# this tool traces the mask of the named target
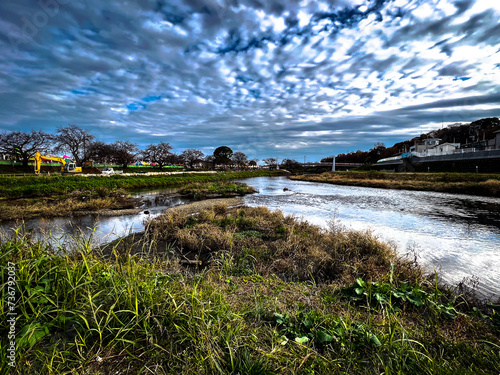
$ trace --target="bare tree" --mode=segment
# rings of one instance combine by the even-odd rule
[[[137,144],[135,144],[129,141],[118,141],[110,145],[112,148],[112,160],[117,164],[121,165],[125,168],[134,162],[136,157],[139,152],[137,148]]]
[[[89,159],[96,163],[108,164],[112,162],[113,150],[112,145],[105,143],[101,141],[93,141],[89,147]]]
[[[232,160],[240,169],[248,164],[248,159],[247,155],[242,152],[235,152],[232,157]]]
[[[90,132],[75,125],[70,125],[66,127],[59,127],[57,130],[57,134],[55,138],[57,142],[56,152],[67,152],[71,154],[77,165],[81,165],[91,159],[90,150],[95,137]]]
[[[158,165],[160,169],[164,166],[169,164],[172,159],[172,152],[171,154],[172,147],[169,143],[161,142],[158,144],[151,144],[144,150],[143,155],[145,159]]]
[[[206,155],[204,159],[206,163],[211,163],[212,165],[212,169],[215,169],[215,159],[216,159],[214,155]]]
[[[287,168],[285,169],[292,170],[299,169],[301,168],[301,164],[297,161],[292,159],[283,159],[281,163],[282,167]]]
[[[276,158],[267,158],[262,160],[267,166],[270,169],[276,169]]]
[[[204,157],[204,153],[200,150],[196,149],[186,149],[181,153],[180,157],[184,162],[187,168],[192,168],[193,162],[196,160],[201,159]]]
[[[10,155],[11,159],[17,159],[23,162],[23,167],[28,167],[29,159],[35,155],[37,151],[44,153],[50,148],[52,137],[50,134],[40,131],[33,131],[29,132],[23,131],[15,131],[8,133],[0,133],[0,151]]]

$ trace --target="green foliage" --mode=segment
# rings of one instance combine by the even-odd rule
[[[426,291],[422,286],[403,282],[397,287],[391,283],[373,282],[365,282],[359,277],[352,286],[343,289],[345,296],[349,298],[349,301],[359,305],[366,304],[371,307],[382,306],[386,306],[396,310],[407,305],[411,305],[418,308],[427,308],[434,312],[438,315],[447,318],[454,319],[459,313],[452,304],[451,302],[443,303],[441,301],[444,297],[442,293],[438,290],[431,292]]]

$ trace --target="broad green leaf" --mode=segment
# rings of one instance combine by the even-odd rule
[[[329,342],[333,341],[333,337],[330,335],[322,331],[318,331],[317,336],[317,340],[321,343]]]
[[[32,323],[22,328],[18,336],[19,338],[18,345],[19,349],[27,346],[30,348],[32,347],[45,336],[49,334],[48,327],[46,326],[42,326],[38,323]]]
[[[359,286],[362,287],[366,287],[366,285],[367,285],[365,281],[364,281],[360,278],[359,277],[356,281]]]
[[[305,336],[303,337],[296,337],[295,340],[297,343],[302,344],[306,344],[309,340],[309,338]]]

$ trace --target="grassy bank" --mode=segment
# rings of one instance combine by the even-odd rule
[[[27,198],[0,201],[0,221],[25,220],[38,217],[51,218],[102,212],[106,210],[125,210],[139,207],[142,203],[141,199],[133,198],[123,189],[98,189],[94,191],[75,191],[69,194],[51,197]],[[195,200],[232,197],[254,193],[255,189],[247,185],[221,180],[222,181],[189,183],[180,187],[177,193],[185,198]]]
[[[290,176],[291,179],[315,182],[319,182],[343,185],[360,186],[393,189],[420,190],[464,194],[500,197],[500,174],[492,174],[456,173],[402,173],[380,172],[371,171],[369,172],[329,172],[316,175],[310,175]]]
[[[153,176],[124,176],[116,175],[109,177],[87,177],[81,176],[49,177],[45,176],[33,177],[0,177],[0,199],[43,197],[61,195],[65,195],[75,191],[86,192],[91,192],[98,191],[103,194],[116,189],[132,189],[162,187],[178,187],[185,184],[191,183],[225,181],[244,178],[264,176],[279,175],[280,171],[247,171],[243,172],[225,172],[214,174],[184,174]]]
[[[94,251],[84,239],[75,251],[53,250],[45,244],[20,235],[1,239],[0,264],[3,270],[12,262],[17,281],[14,292],[16,298],[17,370],[31,374],[108,374],[112,373],[199,374],[487,374],[496,373],[500,367],[499,319],[492,308],[473,309],[465,300],[427,281],[416,264],[396,258],[391,247],[380,242],[368,233],[347,231],[335,222],[329,232],[263,208],[242,208],[230,210],[219,204],[192,216],[173,212],[152,220],[145,235],[125,239],[112,247]],[[4,318],[0,322],[2,371],[7,369],[9,360],[6,356],[8,322]],[[2,272],[2,285],[7,286],[7,272]],[[4,286],[1,297],[6,301],[9,290]],[[2,302],[2,316],[6,316],[8,305]]]
[[[179,193],[187,198],[196,200],[219,197],[228,197],[254,193],[254,189],[243,184],[235,184],[230,180],[252,177],[278,175],[277,171],[248,171],[211,174],[187,174],[152,176],[121,176],[117,175],[109,177],[58,176],[44,177],[0,177],[0,221],[17,220],[24,220],[37,217],[59,217],[74,214],[95,212],[106,210],[130,209],[136,207],[140,204],[140,200],[130,198],[127,190],[145,188],[179,188]]]

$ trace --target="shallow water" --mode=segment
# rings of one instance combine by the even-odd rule
[[[484,297],[500,297],[500,199],[492,198],[431,192],[396,190],[346,186],[290,180],[285,177],[260,177],[241,181],[259,189],[259,194],[245,196],[245,204],[252,206],[264,206],[303,218],[312,223],[327,227],[330,220],[349,228],[359,230],[371,230],[382,240],[394,242],[400,254],[417,252],[419,262],[430,271],[436,268],[444,281],[453,285],[468,277],[478,278],[478,293]],[[284,186],[291,190],[283,191]]]
[[[25,231],[30,231],[35,237],[49,239],[50,243],[55,246],[62,245],[70,247],[74,245],[76,239],[90,240],[93,245],[103,244],[128,235],[132,233],[136,233],[144,231],[144,223],[149,219],[158,216],[167,208],[177,206],[183,204],[188,203],[188,200],[175,196],[170,197],[162,195],[171,193],[170,189],[161,190],[157,189],[153,191],[131,193],[132,197],[143,198],[145,202],[141,207],[139,213],[117,216],[102,216],[93,214],[81,216],[45,219],[41,218],[28,220],[23,223],[17,222],[9,222],[1,225],[1,229],[8,233],[22,225]]]

